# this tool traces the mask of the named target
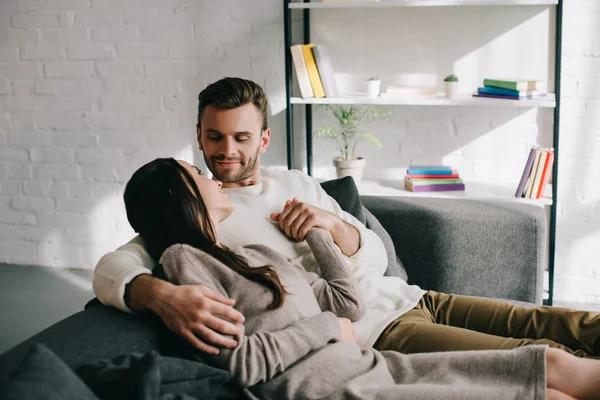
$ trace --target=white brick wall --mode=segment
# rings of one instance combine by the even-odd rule
[[[599,97],[600,61],[599,57],[600,41],[600,2],[589,0],[564,1],[563,83],[562,88],[563,106],[561,114],[561,124],[560,155],[558,183],[559,200],[557,234],[557,264],[555,284],[555,298],[560,301],[600,303],[600,266],[598,262],[600,245],[600,104]]]
[[[138,166],[158,156],[194,157],[202,164],[195,139],[195,112],[198,92],[208,83],[226,75],[246,76],[262,84],[271,100],[272,144],[263,164],[285,166],[283,32],[280,0],[200,2],[191,0],[6,0],[0,2],[0,233],[0,261],[50,266],[92,268],[103,253],[113,249],[134,235],[126,221],[121,199],[124,184]],[[385,85],[403,77],[398,72],[423,72],[436,77],[454,70],[460,74],[463,91],[471,90],[484,74],[505,73],[552,76],[552,41],[545,36],[553,14],[543,7],[439,8],[313,14],[313,41],[328,43],[340,81],[350,89],[366,75],[379,74]],[[599,8],[592,0],[572,0],[565,4],[563,101],[557,278],[557,299],[599,301],[599,268],[593,262],[600,233],[599,165],[594,160],[600,153],[598,84],[600,47]],[[468,179],[514,180],[532,143],[551,144],[552,110],[492,108],[395,107],[391,122],[365,125],[380,136],[384,148],[360,147],[368,160],[367,177],[391,178],[410,162],[450,162]],[[330,143],[315,141],[315,167],[325,178],[334,176],[329,162],[334,150]],[[301,133],[296,141],[299,163],[305,158]],[[446,21],[434,29],[427,20]],[[323,122],[323,116],[317,111],[314,126]],[[527,52],[514,43],[526,43]],[[301,112],[296,113],[301,131]]]
[[[262,82],[273,81],[279,92],[283,88],[282,27],[280,4],[276,0],[259,3],[268,12],[255,14],[256,5],[231,1],[217,5],[189,0],[150,1],[146,0],[5,0],[0,3],[0,233],[0,262],[66,267],[92,268],[100,256],[134,236],[126,221],[122,201],[124,185],[136,168],[155,157],[171,155],[191,159],[196,156],[195,119],[197,93],[209,82],[221,77],[224,72],[247,77]],[[249,64],[248,57],[252,44],[251,27],[261,28],[269,23],[262,35],[281,37],[256,55],[273,63],[275,68],[266,72]],[[285,164],[284,138],[275,139],[266,163]],[[283,133],[282,117],[273,118],[275,130]]]

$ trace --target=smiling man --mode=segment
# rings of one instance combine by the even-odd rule
[[[267,97],[256,83],[240,78],[224,78],[208,86],[199,95],[197,134],[199,147],[214,178],[223,182],[223,189],[236,206],[229,218],[219,224],[220,242],[229,247],[260,244],[273,248],[308,270],[319,273],[314,255],[304,239],[311,228],[320,227],[330,232],[358,283],[365,302],[365,315],[353,324],[360,346],[411,353],[457,350],[509,349],[532,344],[546,344],[583,356],[600,356],[600,314],[547,307],[529,309],[497,301],[425,291],[396,277],[384,275],[387,265],[386,252],[378,236],[341,208],[321,187],[315,179],[297,170],[283,171],[260,167],[260,157],[268,148],[271,136],[267,123]],[[115,251],[106,255],[98,262],[94,277],[94,290],[100,301],[126,311],[152,311],[159,315],[168,327],[201,351],[217,353],[220,347],[235,347],[238,343],[230,337],[242,331],[233,322],[243,322],[245,317],[233,308],[234,301],[201,285],[176,286],[152,277],[151,270],[157,263],[148,254],[139,236]]]
[[[197,136],[200,149],[203,153],[206,164],[216,179],[221,181],[229,187],[243,187],[258,183],[260,176],[258,167],[260,155],[266,151],[270,138],[270,131],[264,118],[261,122],[257,115],[256,108],[253,104],[247,104],[240,107],[231,109],[220,109],[212,105],[207,106],[203,113],[202,123],[197,125]],[[246,130],[237,130],[249,126],[262,128],[254,132]],[[234,130],[223,132],[219,131],[216,127],[226,127]]]

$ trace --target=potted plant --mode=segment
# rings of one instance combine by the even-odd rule
[[[367,79],[367,96],[370,98],[376,98],[379,96],[380,90],[381,82],[376,76],[372,76]]]
[[[335,121],[335,126],[324,126],[319,128],[314,135],[318,138],[335,140],[337,147],[340,151],[340,156],[333,158],[333,163],[336,168],[337,177],[352,176],[357,184],[361,182],[364,167],[366,163],[365,158],[355,156],[356,145],[359,141],[364,140],[377,146],[381,147],[379,140],[373,135],[359,130],[359,124],[363,119],[367,120],[388,119],[391,115],[391,108],[382,106],[371,105],[359,107],[352,105],[347,106],[343,105],[324,105],[323,108],[332,115]]]
[[[446,96],[449,98],[454,98],[458,97],[459,92],[458,81],[458,77],[454,74],[448,74],[444,79]]]

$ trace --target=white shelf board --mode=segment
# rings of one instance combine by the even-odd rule
[[[375,2],[370,1],[346,2],[310,2],[306,3],[300,2],[288,4],[290,9],[332,9],[355,8],[376,8],[399,7],[433,7],[456,6],[516,6],[539,5],[557,5],[559,0],[384,0]]]
[[[412,97],[406,96],[370,98],[365,95],[351,95],[342,97],[326,98],[306,98],[292,97],[290,100],[291,104],[342,104],[347,105],[354,104],[391,105],[407,105],[430,106],[491,106],[514,107],[542,107],[555,108],[556,104],[554,94],[548,94],[544,99],[526,99],[520,100],[489,98],[474,97],[470,95],[462,95],[454,99],[450,99],[443,97],[430,98],[428,97]]]
[[[551,193],[552,195],[552,188],[550,184],[547,185],[544,195],[541,199],[536,199],[514,198],[517,184],[512,185],[465,181],[465,191],[423,192],[412,192],[405,189],[403,180],[385,181],[364,180],[358,185],[359,195],[388,196],[415,197],[445,198],[481,200],[504,201],[526,203],[541,206],[552,205]]]

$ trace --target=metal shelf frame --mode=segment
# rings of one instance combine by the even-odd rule
[[[293,78],[293,66],[290,48],[292,44],[292,10],[303,10],[303,43],[310,43],[310,25],[311,9],[381,8],[386,7],[469,6],[518,6],[547,5],[556,7],[554,84],[555,93],[553,137],[554,154],[552,196],[553,200],[550,208],[548,265],[549,283],[548,298],[544,303],[552,306],[554,291],[555,252],[558,188],[559,142],[560,103],[561,85],[562,30],[563,0],[422,0],[388,0],[377,2],[363,2],[333,3],[313,2],[306,0],[299,2],[293,2],[289,0],[283,0],[284,25],[285,67],[287,164],[289,169],[293,169],[295,164],[294,141],[294,105],[304,105],[305,109],[306,141],[306,165],[308,174],[312,175],[313,150],[312,135],[313,128],[312,119],[312,103],[326,102],[326,98],[318,102],[307,99],[292,98]]]

